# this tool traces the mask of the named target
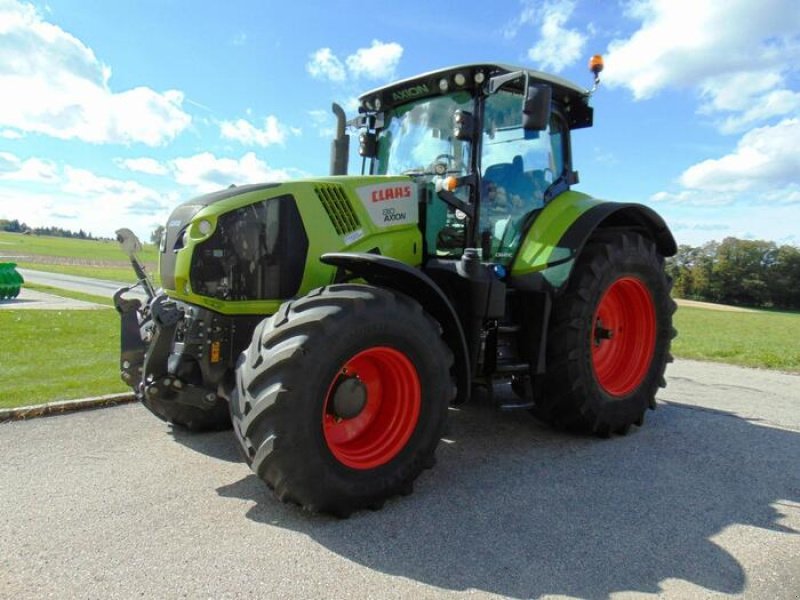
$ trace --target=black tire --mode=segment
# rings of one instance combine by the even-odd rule
[[[594,238],[586,245],[578,260],[564,294],[554,303],[547,343],[547,371],[542,398],[538,400],[534,414],[558,427],[606,436],[614,433],[625,434],[633,424],[642,425],[646,409],[656,407],[656,391],[666,385],[664,374],[667,363],[672,361],[669,344],[676,333],[672,326],[672,316],[677,306],[670,297],[671,281],[664,272],[664,261],[651,240],[634,233],[609,233]],[[612,324],[603,324],[602,317]]]
[[[218,398],[208,410],[180,403],[174,399],[160,400],[144,398],[142,402],[146,408],[160,419],[193,432],[219,431],[231,428],[231,421],[227,402],[222,398]]]
[[[378,508],[391,496],[410,493],[421,470],[434,466],[434,453],[445,426],[448,403],[456,395],[450,372],[454,356],[441,338],[441,326],[412,299],[399,293],[366,285],[344,284],[316,289],[303,298],[284,303],[277,313],[258,326],[248,349],[241,355],[237,368],[237,386],[230,403],[233,426],[245,456],[254,471],[282,501],[294,502],[310,511],[345,516],[361,508]],[[389,399],[379,406],[401,408],[381,410],[365,428],[372,437],[365,435],[341,442],[334,439],[342,423],[353,425],[366,423],[367,408],[382,399]],[[345,416],[333,408],[344,386],[357,390],[350,396],[344,391],[342,398],[360,398]],[[370,387],[364,374],[372,358],[380,368],[373,373],[392,372],[378,377],[381,388]],[[383,427],[384,415],[394,414],[392,426]],[[390,385],[396,375],[400,384]]]

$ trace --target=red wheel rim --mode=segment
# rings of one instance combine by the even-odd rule
[[[323,412],[323,430],[326,443],[335,458],[346,466],[357,469],[370,469],[388,463],[404,448],[416,428],[419,417],[421,402],[421,388],[417,371],[405,354],[389,347],[373,347],[359,353],[347,361],[329,387]],[[347,379],[365,395],[363,406],[358,413],[350,419],[336,415],[334,400],[337,388]]]
[[[651,364],[655,350],[656,330],[656,321],[654,305],[650,292],[642,281],[633,277],[622,277],[609,286],[601,299],[594,317],[592,332],[592,358],[596,379],[605,392],[613,396],[624,396],[634,391],[644,380]]]

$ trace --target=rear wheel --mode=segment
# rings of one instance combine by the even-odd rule
[[[669,350],[674,331],[671,320],[676,306],[669,293],[671,284],[664,271],[663,262],[652,241],[637,234],[608,234],[589,242],[581,255],[565,292],[554,306],[547,344],[548,365],[543,398],[537,401],[536,414],[555,425],[599,434],[624,433],[634,424],[641,425],[647,408],[655,408],[657,388],[665,386],[664,373],[667,362],[671,361]]]
[[[235,431],[251,468],[267,483],[281,500],[295,502],[307,509],[344,516],[359,508],[378,508],[387,497],[411,492],[413,483],[423,468],[433,466],[435,450],[444,428],[448,405],[455,391],[449,372],[454,358],[440,336],[440,325],[422,310],[419,304],[405,295],[366,285],[336,285],[312,291],[308,296],[288,303],[256,329],[250,347],[242,354],[237,369],[237,385],[230,404]]]

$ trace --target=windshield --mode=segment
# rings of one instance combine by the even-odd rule
[[[374,173],[381,175],[410,175],[428,191],[424,196],[426,218],[424,236],[427,253],[442,257],[456,257],[461,255],[465,244],[467,223],[466,214],[439,199],[436,193],[436,183],[451,175],[458,176],[465,175],[470,171],[471,143],[454,137],[454,115],[458,109],[471,113],[475,104],[473,98],[469,92],[458,92],[452,94],[434,97],[395,108],[385,115],[385,125],[378,135],[378,151]],[[464,203],[470,202],[468,186],[463,186],[454,193]]]
[[[471,112],[473,108],[473,100],[469,93],[461,92],[432,98],[395,108],[386,115],[386,123],[378,136],[377,175],[397,175],[402,174],[415,176],[452,174],[466,174],[469,168],[470,143],[453,138],[453,117],[456,110]]]

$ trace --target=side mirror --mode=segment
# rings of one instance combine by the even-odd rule
[[[372,158],[377,156],[377,134],[366,131],[362,131],[359,136],[359,155],[365,158]]]
[[[541,131],[546,130],[549,124],[551,107],[552,91],[552,87],[541,84],[535,84],[527,87],[523,109],[522,122],[524,130]]]

